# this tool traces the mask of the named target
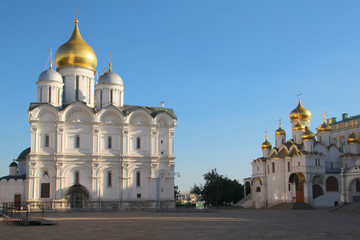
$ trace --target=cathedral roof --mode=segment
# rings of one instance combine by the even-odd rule
[[[18,175],[10,176],[12,175],[5,176],[0,178],[0,181],[4,179],[6,179],[8,181],[11,179],[17,180],[20,179],[25,180],[26,178],[26,174],[22,175]]]
[[[30,148],[31,147],[27,148],[20,153],[17,159],[18,161],[23,160],[25,160],[27,155],[30,153]]]
[[[169,108],[153,107],[143,106],[129,105],[125,105],[122,107],[117,107],[122,113],[125,117],[126,116],[135,111],[139,109],[145,110],[147,112],[154,118],[159,114],[163,112],[168,113],[172,118],[177,119],[177,118],[173,110],[174,109]],[[30,105],[28,111],[31,111],[39,106],[45,104],[49,104],[47,103],[30,103]],[[96,112],[94,108],[90,108],[94,113]],[[63,109],[67,107],[68,106],[64,106]]]

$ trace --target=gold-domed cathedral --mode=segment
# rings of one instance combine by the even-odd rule
[[[9,175],[0,178],[0,202],[26,203],[29,210],[44,207],[56,209],[83,208],[113,208],[123,209],[146,208],[171,208],[175,206],[174,193],[174,170],[175,166],[174,143],[174,135],[177,124],[177,118],[172,108],[166,108],[163,101],[158,107],[128,105],[124,104],[124,81],[112,68],[112,62],[109,63],[109,69],[96,78],[98,60],[94,50],[82,37],[77,20],[75,20],[75,26],[70,39],[58,48],[55,57],[56,71],[52,66],[52,58],[50,62],[50,68],[41,73],[37,82],[38,100],[30,104],[28,115],[31,134],[30,147],[24,150],[15,162],[11,163]]]
[[[310,126],[312,113],[302,105],[299,91],[299,102],[295,109],[290,112],[290,121],[292,130],[291,139],[286,139],[286,133],[281,124],[275,132],[275,143],[274,148],[266,136],[265,142],[260,146],[264,155],[252,161],[252,176],[244,180],[245,199],[238,203],[244,207],[264,208],[271,207],[281,204],[293,205],[305,203],[314,207],[334,207],[343,204],[360,201],[360,140],[359,136],[360,130],[360,115],[350,117],[346,114],[342,114],[342,119],[338,122],[336,118],[326,119],[323,113],[324,120],[316,130],[316,134],[312,132]]]

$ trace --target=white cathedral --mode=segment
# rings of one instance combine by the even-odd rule
[[[286,140],[286,132],[281,127],[281,121],[279,127],[275,132],[275,147],[266,138],[262,146],[263,156],[252,161],[252,177],[244,179],[245,188],[245,199],[241,201],[241,205],[245,207],[265,208],[274,206],[281,203],[287,203],[304,202],[315,207],[332,207],[337,205],[360,201],[360,141],[359,137],[360,129],[360,115],[351,117],[344,113],[340,121],[336,121],[336,118],[326,119],[324,113],[324,121],[317,129],[317,135],[310,131],[311,112],[302,105],[299,92],[299,102],[297,106],[290,114],[290,119],[292,128],[291,139]]]
[[[174,132],[177,125],[177,119],[172,109],[164,107],[164,103],[159,107],[124,105],[124,86],[122,78],[111,69],[111,62],[108,70],[95,81],[97,58],[92,48],[83,40],[78,27],[78,20],[75,20],[75,26],[71,38],[58,49],[55,56],[56,70],[52,69],[52,61],[49,69],[41,73],[37,81],[38,101],[30,104],[28,113],[31,135],[31,146],[19,155],[18,159],[10,164],[10,175],[0,178],[0,202],[26,202],[35,206],[46,203],[48,207],[59,209],[76,208],[118,208],[122,209],[137,208],[169,208],[175,206],[174,197]]]

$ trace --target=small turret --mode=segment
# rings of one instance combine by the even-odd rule
[[[302,139],[304,146],[304,150],[307,151],[313,151],[313,147],[315,139],[315,134],[311,131],[310,130],[307,126],[305,129],[304,135],[303,133],[302,138]]]
[[[11,163],[9,167],[9,175],[12,176],[16,176],[18,171],[17,169],[18,167],[17,163],[15,161]]]
[[[281,128],[281,119],[279,119],[279,127],[275,132],[275,138],[276,148],[280,148],[281,145],[285,143],[286,139],[286,134],[285,130]]]
[[[261,146],[263,153],[263,157],[268,158],[272,147],[272,145],[267,139],[267,131],[265,131],[265,140],[262,144]]]

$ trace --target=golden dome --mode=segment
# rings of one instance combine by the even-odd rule
[[[305,126],[299,122],[294,126],[293,130],[296,131],[304,131],[305,130]]]
[[[56,65],[58,68],[63,66],[76,65],[90,69],[96,71],[97,62],[97,58],[94,51],[83,39],[80,33],[78,26],[78,20],[75,20],[75,27],[71,37],[67,42],[60,46],[56,53],[55,60]]]
[[[267,140],[267,137],[264,143],[263,143],[261,147],[262,147],[262,150],[267,150],[272,148],[272,144]]]
[[[350,144],[358,143],[359,142],[359,138],[357,136],[353,131],[349,136],[347,142]]]
[[[323,124],[318,127],[317,131],[320,132],[331,132],[332,130],[331,126],[328,124],[324,122]]]
[[[299,103],[296,108],[292,111],[291,111],[290,115],[290,119],[293,120],[310,120],[311,118],[311,112],[307,109],[301,104],[301,100],[299,100]]]
[[[303,133],[302,138],[302,140],[314,140],[315,138],[315,134],[311,131],[310,130],[307,126],[305,129],[304,135]]]
[[[285,130],[281,128],[281,125],[278,130],[277,128],[276,132],[275,130],[275,135],[286,135],[286,134]]]

